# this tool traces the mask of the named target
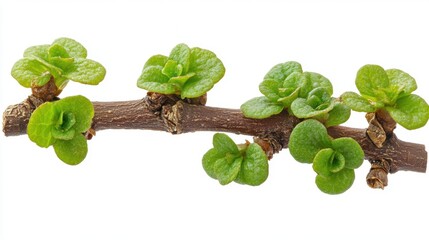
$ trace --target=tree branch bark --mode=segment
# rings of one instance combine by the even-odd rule
[[[192,104],[170,96],[155,94],[149,94],[144,99],[131,101],[113,102],[93,102],[95,113],[93,120],[92,128],[97,131],[105,129],[141,129],[163,131],[178,134],[199,131],[219,131],[254,136],[256,142],[262,146],[269,156],[288,146],[289,137],[294,126],[301,121],[295,117],[288,115],[286,111],[266,119],[261,120],[245,118],[240,110],[210,107],[202,105],[205,101],[198,104]],[[424,145],[400,141],[394,134],[386,140],[381,148],[377,147],[368,137],[365,129],[359,129],[340,126],[335,126],[328,129],[329,134],[334,138],[345,137],[352,137],[360,144],[365,153],[365,158],[371,162],[381,161],[388,162],[390,167],[388,171],[392,173],[403,170],[419,172],[426,172],[427,162],[427,153]],[[3,130],[6,136],[13,136],[26,134],[26,126],[33,110],[43,102],[31,96],[22,103],[8,107],[3,115]]]

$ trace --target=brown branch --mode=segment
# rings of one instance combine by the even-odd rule
[[[117,102],[93,102],[95,113],[92,128],[97,131],[105,129],[142,129],[164,131],[176,134],[199,131],[218,131],[255,136],[255,142],[259,143],[266,151],[269,156],[287,147],[291,131],[300,120],[284,112],[266,119],[260,120],[245,118],[239,110],[203,106],[205,99],[181,101],[178,97],[155,94],[150,94],[145,98],[140,100]],[[329,133],[333,138],[344,137],[352,137],[360,144],[365,153],[365,158],[371,162],[384,161],[389,162],[389,172],[393,173],[402,170],[425,172],[427,164],[427,153],[424,145],[400,141],[394,134],[386,140],[381,148],[377,147],[367,136],[366,129],[360,129],[338,126],[327,129]],[[9,106],[3,114],[3,130],[6,136],[26,134],[26,126],[31,113],[39,103],[33,97],[29,97],[26,101],[20,104]]]

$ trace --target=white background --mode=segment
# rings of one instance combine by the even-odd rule
[[[298,164],[285,149],[270,162],[270,177],[262,186],[252,187],[233,184],[222,186],[207,176],[201,166],[202,155],[210,148],[213,132],[203,132],[173,136],[167,133],[138,130],[104,130],[89,142],[89,154],[83,163],[77,166],[67,166],[57,159],[52,148],[40,149],[25,136],[9,137],[0,136],[1,224],[0,239],[285,239],[310,239],[316,237],[335,239],[428,239],[429,191],[429,174],[402,172],[389,176],[389,186],[384,190],[373,190],[366,186],[365,177],[369,169],[368,161],[356,172],[355,184],[345,194],[332,196],[321,193],[314,184],[315,174],[309,165]],[[238,108],[244,101],[259,95],[258,85],[267,71],[275,64],[291,60],[300,61],[305,71],[320,72],[334,83],[335,97],[348,90],[356,91],[354,84],[356,71],[365,64],[372,63],[388,68],[400,68],[416,78],[419,88],[416,93],[429,100],[428,68],[429,56],[429,3],[424,1],[137,1],[58,1],[2,0],[0,7],[0,110],[21,101],[30,93],[10,77],[10,69],[28,46],[47,44],[60,37],[72,37],[88,48],[88,58],[101,62],[108,70],[105,80],[97,87],[70,83],[61,96],[82,94],[94,101],[128,100],[143,98],[146,92],[136,87],[136,81],[147,58],[160,53],[167,55],[176,44],[183,43],[212,50],[223,62],[227,69],[225,77],[209,94],[208,106]],[[399,126],[396,132],[401,139],[428,145],[428,126],[410,133]],[[365,127],[363,114],[353,114],[346,126]],[[252,137],[229,134],[238,143]]]

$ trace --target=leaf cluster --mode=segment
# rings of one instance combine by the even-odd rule
[[[70,80],[86,84],[96,85],[104,79],[106,72],[105,68],[99,63],[90,59],[86,59],[87,55],[87,50],[81,44],[74,40],[69,38],[60,38],[55,40],[52,44],[34,46],[28,48],[24,51],[23,58],[17,61],[14,65],[11,72],[12,76],[17,80],[19,84],[27,88],[43,86],[53,78],[57,87],[62,90]]]
[[[245,184],[255,186],[262,184],[267,179],[269,170],[268,159],[265,153],[259,145],[255,143],[239,145],[236,145],[232,139],[225,134],[221,133],[216,133],[213,137],[213,148],[206,152],[202,160],[203,167],[207,174],[211,177],[218,180],[220,184],[225,185],[234,181],[241,184]]]

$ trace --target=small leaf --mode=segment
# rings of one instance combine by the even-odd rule
[[[73,139],[75,135],[75,131],[74,129],[66,130],[61,130],[57,129],[54,127],[51,132],[53,138],[61,140],[69,140]]]
[[[52,130],[58,120],[59,116],[59,112],[55,110],[54,103],[50,102],[46,102],[38,107],[32,114],[30,118],[29,122],[27,126],[27,134],[31,141],[35,142],[38,146],[47,148],[56,141],[52,135]]]
[[[355,83],[361,95],[366,96],[375,97],[380,99],[385,97],[381,93],[375,90],[379,90],[386,89],[389,85],[389,80],[388,76],[383,68],[377,65],[366,65],[361,68],[358,71]]]
[[[168,83],[172,83],[176,84],[180,86],[183,86],[187,81],[188,80],[196,74],[192,73],[188,73],[188,74],[180,76],[170,78],[168,82]]]
[[[317,175],[316,177],[316,181],[315,181],[318,188],[323,192],[329,194],[339,194],[344,192],[349,189],[352,185],[354,181],[355,177],[354,170],[345,168],[344,169],[336,173],[329,176]]]
[[[139,87],[146,90],[150,92],[154,92],[164,94],[176,94],[180,91],[175,85],[168,83],[149,82],[144,82],[140,84]]]
[[[60,45],[56,44],[54,44],[50,46],[48,50],[49,58],[56,57],[66,58],[70,58],[70,56],[65,48]]]
[[[429,118],[429,106],[424,99],[414,94],[412,94],[398,99],[395,105],[391,107],[389,105],[386,109],[394,120],[399,124],[407,129],[411,130],[419,128],[424,126],[427,122]]]
[[[269,100],[265,97],[256,97],[242,104],[240,108],[244,116],[248,118],[260,119],[267,118],[273,115],[278,114],[283,111],[284,107],[278,103],[274,103]]]
[[[165,76],[162,72],[163,67],[159,66],[148,66],[150,67],[145,67],[142,72],[142,73],[137,82],[138,87],[145,89],[146,88],[141,87],[142,84],[146,82],[153,82],[162,83],[166,83],[170,80],[169,79],[166,75]]]
[[[185,83],[182,88],[181,96],[183,99],[186,98],[196,98],[201,96],[208,92],[209,90],[213,88],[214,84],[212,80],[209,78],[204,78],[202,79],[195,76],[194,76],[189,79]]]
[[[361,147],[354,139],[347,137],[342,137],[344,138],[339,138],[332,141],[332,148],[336,151],[342,154],[346,160],[345,165],[346,168],[353,169],[359,168],[362,164],[364,160],[364,153]]]
[[[207,174],[212,178],[217,179],[217,176],[215,172],[214,166],[217,160],[225,156],[221,154],[214,148],[212,148],[204,154],[202,162],[203,167]]]
[[[328,118],[324,123],[326,127],[329,127],[339,125],[347,121],[349,118],[351,114],[351,111],[349,107],[345,105],[338,102],[335,102],[333,109],[330,111],[329,112]]]
[[[100,83],[104,79],[106,72],[105,68],[99,63],[95,61],[88,59],[79,58],[75,58],[74,62],[64,75],[67,78],[71,80],[85,84],[96,85]]]
[[[309,84],[302,88],[300,95],[300,97],[307,97],[310,92],[315,89],[318,88],[325,88],[329,96],[332,96],[333,92],[333,88],[331,83],[327,78],[320,74],[312,72],[305,72],[304,75],[305,78]]]
[[[290,61],[288,62],[287,62],[275,65],[274,67],[270,69],[268,73],[265,75],[264,80],[267,79],[271,79],[276,81],[282,84],[285,79],[291,74],[295,72],[302,73],[302,68],[301,66],[298,62]]]
[[[190,62],[191,53],[191,49],[185,44],[177,44],[172,50],[169,56],[169,59],[173,60],[182,65],[184,74],[185,73],[188,73]]]
[[[48,54],[50,46],[51,45],[36,45],[38,46],[33,46],[26,49],[23,54],[24,58],[33,58],[35,57],[40,58],[46,61],[48,61]]]
[[[176,77],[181,75],[183,69],[182,66],[175,61],[173,60],[168,60],[161,72],[165,75],[169,77],[169,78]]]
[[[63,112],[68,115],[68,114],[72,113],[74,117],[74,122],[73,127],[78,133],[82,133],[86,131],[91,127],[92,119],[94,115],[94,109],[92,104],[89,99],[80,95],[72,96],[64,98],[58,101],[54,102],[55,109],[59,112]]]
[[[398,69],[389,69],[385,71],[390,81],[390,85],[401,91],[407,95],[411,94],[411,93],[417,89],[417,84],[414,78],[409,75],[409,74]]]
[[[329,176],[333,174],[330,170],[330,166],[335,152],[333,149],[329,148],[324,148],[326,149],[322,149],[315,155],[312,166],[314,171],[318,174],[325,176]]]
[[[86,58],[87,56],[87,50],[78,42],[72,39],[68,38],[59,38],[54,41],[52,45],[57,44],[65,48],[70,56],[70,57],[77,58]]]
[[[151,66],[157,66],[162,68],[163,67],[164,67],[168,60],[168,57],[167,57],[163,55],[155,55],[151,57],[150,57],[146,62],[143,69],[144,69]]]
[[[47,83],[51,79],[51,75],[47,68],[43,65],[37,60],[35,59],[24,58],[17,61],[12,68],[11,74],[13,78],[15,78],[21,86],[28,88],[32,87],[33,84],[37,86],[41,86]]]
[[[217,160],[214,165],[214,170],[220,184],[224,185],[228,184],[236,179],[239,172],[243,158],[242,157],[238,157],[234,159],[231,161],[226,157]]]
[[[76,134],[74,138],[73,139],[64,141],[65,140],[57,140],[53,145],[55,152],[59,159],[60,159],[65,163],[71,165],[76,165],[82,162],[85,158],[88,152],[87,141],[83,135],[81,134]]]
[[[324,125],[316,120],[310,119],[302,122],[297,125],[293,130],[291,134],[288,146],[291,154],[297,161],[304,163],[312,163],[314,158],[318,152],[322,149],[331,147],[331,140]]]
[[[353,110],[359,112],[375,112],[377,109],[370,101],[356,93],[352,92],[346,92],[341,95],[341,102],[342,102]]]
[[[274,102],[278,100],[278,99],[282,97],[279,93],[279,88],[283,87],[281,86],[283,85],[278,83],[280,82],[274,80],[268,79],[266,79],[260,83],[259,88],[260,92],[267,97],[270,101]]]
[[[238,156],[240,155],[239,149],[232,139],[227,135],[223,133],[215,133],[213,137],[213,145],[215,149],[216,149],[218,153],[223,155],[224,156],[228,153]]]
[[[189,72],[195,72],[195,78],[199,80],[196,81],[200,81],[204,79],[209,79],[215,84],[223,77],[225,73],[225,69],[220,59],[218,59],[216,55],[211,51],[199,48],[191,48],[191,54],[190,61]]]
[[[319,111],[308,104],[306,99],[302,98],[298,98],[293,102],[291,106],[291,110],[294,116],[298,118],[310,118],[320,116],[327,113],[333,109],[335,104],[336,103],[332,100],[331,100],[323,105],[318,105],[322,107]]]
[[[265,182],[268,177],[269,171],[268,159],[265,153],[259,145],[255,143],[251,143],[246,150],[244,159],[243,160],[239,174],[235,180],[236,182],[253,186],[257,186]]]

